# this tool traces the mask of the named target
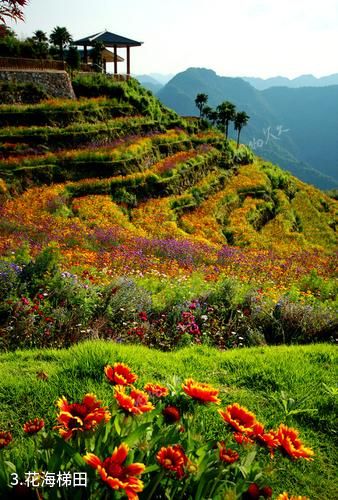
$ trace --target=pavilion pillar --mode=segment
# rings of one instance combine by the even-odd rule
[[[118,71],[117,70],[117,47],[118,46],[114,45],[114,74],[116,75]]]
[[[127,64],[127,77],[131,76],[130,75],[130,48],[131,47],[127,46],[127,58],[126,56]]]
[[[87,45],[84,45],[84,63],[87,64],[88,62],[88,56]]]

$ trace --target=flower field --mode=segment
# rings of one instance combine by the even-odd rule
[[[336,200],[255,156],[244,146],[237,147],[208,124],[193,118],[179,118],[133,81],[107,85],[105,97],[87,98],[93,90],[85,79],[74,84],[82,98],[71,103],[55,100],[35,105],[0,105],[0,314],[0,375],[4,382],[0,390],[0,498],[147,499],[234,499],[322,500],[334,498],[332,449],[334,385],[331,374],[338,331],[336,265]],[[22,372],[28,375],[29,387],[16,377]],[[74,476],[89,482],[74,487]]]
[[[56,498],[60,489],[66,498],[105,498],[115,494],[124,498],[217,498],[329,499],[334,497],[335,485],[333,472],[335,465],[334,451],[329,443],[329,435],[334,429],[333,371],[326,369],[333,366],[335,355],[333,346],[281,347],[222,352],[202,347],[189,348],[173,353],[157,353],[142,347],[93,342],[78,345],[67,351],[41,351],[25,351],[1,356],[4,393],[14,388],[18,401],[15,423],[10,431],[3,431],[0,437],[4,467],[0,476],[0,486],[6,495],[8,482],[23,482],[13,490],[27,494],[32,490],[47,498]],[[65,480],[75,474],[84,474],[87,479],[87,488],[74,487]],[[26,360],[25,377],[30,381],[29,388],[22,384],[13,384],[19,376],[16,366]],[[2,411],[9,416],[10,404],[6,403]],[[325,425],[320,415],[325,407],[326,411]],[[209,372],[208,382],[200,375]],[[32,401],[27,407],[22,399]],[[303,361],[311,359],[311,366]]]

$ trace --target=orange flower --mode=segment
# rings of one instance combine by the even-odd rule
[[[211,402],[219,404],[221,399],[217,398],[219,391],[208,384],[202,383],[197,382],[190,378],[185,381],[185,384],[182,384],[183,391],[189,396],[194,399],[200,402],[205,403]]]
[[[290,495],[286,492],[283,492],[281,495],[280,493],[276,499],[277,500],[311,500],[307,497],[303,496],[293,496],[295,495],[288,496]]]
[[[157,460],[162,467],[171,471],[175,472],[179,479],[183,477],[184,473],[184,468],[187,463],[188,459],[184,452],[183,448],[179,444],[171,446],[162,447],[157,454],[156,457]]]
[[[280,446],[280,442],[276,432],[272,430],[268,432],[264,432],[255,436],[258,441],[262,444],[266,445],[268,448],[272,449],[276,448]]]
[[[169,392],[169,390],[165,387],[157,384],[147,383],[144,387],[145,391],[149,394],[156,397],[161,398],[167,396]]]
[[[115,389],[114,395],[120,407],[124,410],[130,413],[137,415],[150,411],[154,409],[154,407],[148,398],[149,398],[148,394],[140,390],[136,389],[131,389],[129,396],[125,391],[125,387],[121,386],[117,386]]]
[[[241,433],[234,433],[233,436],[237,443],[240,444],[245,444],[243,445],[249,444],[253,444],[254,442],[254,440]]]
[[[233,405],[228,405],[225,411],[219,410],[219,413],[225,422],[229,423],[234,429],[240,432],[249,434],[249,435],[253,433],[253,426],[258,423],[254,414],[248,411],[245,407],[241,407],[238,403],[231,404]]]
[[[11,433],[6,431],[0,431],[0,449],[1,449],[9,445],[13,438]]]
[[[229,448],[227,449],[224,442],[222,441],[218,443],[219,451],[219,456],[220,460],[229,464],[233,463],[239,459],[239,454],[235,451]]]
[[[129,500],[136,500],[139,498],[137,494],[143,490],[144,486],[143,482],[137,477],[143,473],[145,469],[145,465],[140,463],[135,463],[125,466],[124,463],[126,460],[128,454],[129,448],[127,444],[122,443],[118,448],[115,448],[113,454],[102,462],[97,456],[91,453],[87,453],[83,458],[85,462],[93,468],[97,470],[102,480],[108,484],[113,490],[124,490]]]
[[[107,365],[104,369],[105,374],[108,379],[111,383],[119,385],[126,386],[133,384],[137,379],[137,375],[133,373],[129,367],[123,363],[115,363],[113,367]]]
[[[35,434],[41,430],[45,425],[44,421],[45,420],[36,418],[32,420],[30,420],[23,425],[23,429],[25,433],[30,434]]]
[[[78,431],[80,432],[94,429],[101,421],[107,422],[112,417],[106,407],[101,407],[101,401],[97,400],[95,395],[91,394],[86,394],[81,403],[77,403],[69,404],[67,400],[63,397],[58,400],[57,405],[60,409],[60,413],[57,417],[59,424],[57,427],[61,436],[66,440],[70,438]]]
[[[304,446],[302,442],[299,438],[299,434],[297,430],[290,428],[281,423],[277,431],[277,436],[279,440],[280,445],[285,452],[290,456],[295,459],[299,458],[303,458],[308,460],[312,460],[311,456],[315,455],[314,454],[313,450]]]

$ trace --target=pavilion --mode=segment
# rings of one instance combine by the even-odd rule
[[[107,47],[113,48],[113,52],[109,51],[112,55],[109,59],[105,59],[105,49],[102,53],[103,61],[110,62],[110,61],[114,62],[114,74],[118,74],[117,68],[117,64],[122,58],[118,56],[117,51],[118,48],[126,48],[126,72],[127,76],[130,76],[130,48],[132,47],[141,46],[143,42],[138,42],[110,32],[105,31],[74,41],[72,44],[83,47],[83,55],[84,63],[88,63],[88,47],[94,47],[97,42],[101,42],[107,50]]]

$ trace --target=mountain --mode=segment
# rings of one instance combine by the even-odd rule
[[[194,100],[198,93],[206,93],[209,97],[208,104],[214,107],[226,100],[233,102],[239,110],[245,110],[250,116],[249,125],[242,131],[242,141],[248,144],[257,154],[278,164],[303,180],[323,189],[338,187],[338,143],[336,135],[338,128],[338,86],[298,88],[276,87],[260,91],[241,78],[220,77],[214,71],[202,68],[190,68],[178,74],[163,87],[157,94],[160,100],[167,106],[172,108],[181,115],[198,115]]]
[[[293,79],[289,79],[285,77],[279,76],[266,79],[259,78],[253,77],[243,77],[243,79],[249,83],[254,87],[259,90],[264,90],[271,87],[276,87],[283,86],[292,88],[307,87],[322,87],[332,85],[338,85],[338,73],[330,75],[324,77],[318,78],[312,75],[302,75]]]
[[[163,85],[164,85],[175,76],[174,74],[170,73],[171,74],[154,73],[150,73],[149,76],[151,77]]]
[[[164,85],[150,75],[135,75],[135,78],[146,88],[156,94]]]

